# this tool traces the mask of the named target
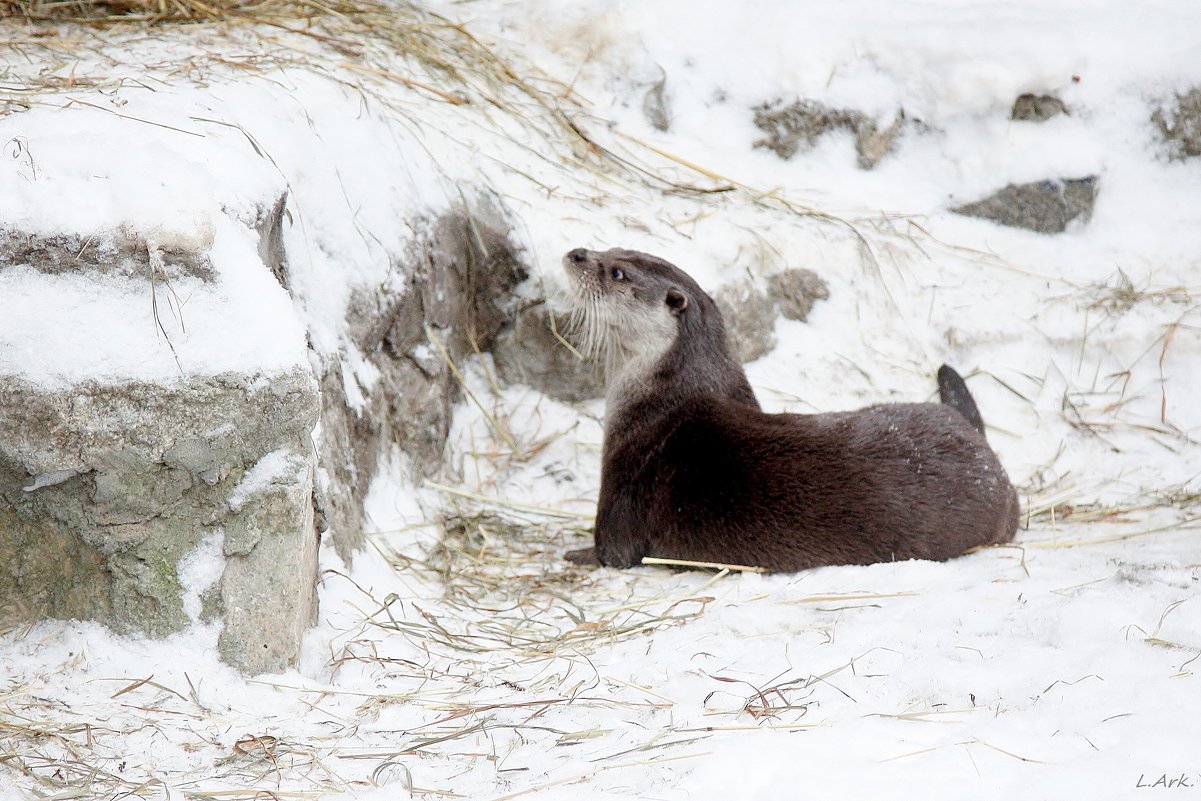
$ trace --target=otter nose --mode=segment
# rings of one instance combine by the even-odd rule
[[[573,262],[579,264],[585,262],[588,256],[588,250],[581,248],[577,248],[570,251],[567,255],[568,259]]]

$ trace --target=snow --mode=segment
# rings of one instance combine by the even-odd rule
[[[345,357],[341,367],[343,389],[348,406],[361,416],[369,404],[365,392],[370,393],[380,378],[379,370],[353,345],[348,345],[344,351]]]
[[[309,468],[306,458],[285,447],[266,454],[247,470],[230,494],[228,501],[230,508],[234,511],[238,511],[254,496],[267,490],[274,484],[281,483],[290,485],[299,482],[303,483],[303,477]]]
[[[357,290],[389,281],[426,220],[470,192],[490,193],[508,209],[538,282],[555,285],[561,253],[575,246],[644,248],[684,266],[707,288],[789,267],[811,267],[831,286],[806,323],[778,322],[778,348],[746,369],[765,408],[806,412],[933,397],[933,371],[945,360],[967,374],[996,450],[1021,492],[1029,517],[1015,544],[948,562],[828,568],[781,576],[574,569],[559,556],[583,544],[598,487],[603,403],[563,405],[521,386],[492,391],[485,361],[464,366],[470,388],[517,439],[512,450],[472,404],[457,411],[441,485],[494,503],[415,483],[400,453],[382,463],[367,501],[371,541],[349,567],[323,546],[319,614],[296,671],[246,680],[218,663],[212,625],[158,641],[114,634],[89,623],[47,621],[0,638],[0,710],[50,738],[18,740],[40,776],[93,763],[117,778],[92,781],[159,799],[243,789],[377,799],[452,793],[471,798],[782,798],[865,795],[881,798],[1128,797],[1166,775],[1200,787],[1201,566],[1198,551],[1201,240],[1201,162],[1168,160],[1148,120],[1156,105],[1201,81],[1201,12],[1183,3],[1052,2],[620,3],[481,0],[440,9],[582,108],[574,121],[611,153],[680,185],[732,192],[668,192],[631,171],[566,166],[532,106],[513,113],[422,102],[396,86],[390,105],[295,65],[261,77],[211,70],[203,87],[177,78],[144,92],[135,85],[0,118],[0,142],[23,141],[0,166],[0,221],[46,232],[134,229],[154,239],[212,240],[215,285],[177,281],[183,322],[165,317],[179,365],[153,324],[148,287],[97,276],[87,283],[7,265],[0,268],[0,371],[48,386],[125,376],[164,382],[186,374],[306,365],[305,332],[318,354],[344,353],[347,397],[360,397],[378,377],[347,341],[345,313]],[[858,169],[850,135],[831,134],[787,162],[759,147],[750,107],[798,98],[920,121],[872,171]],[[947,212],[1009,183],[1094,174],[1102,187],[1091,220],[1048,237]],[[293,298],[259,264],[250,228],[257,204],[287,189],[296,215],[285,229]],[[1039,125],[1007,119],[1020,92],[1056,93],[1072,112]],[[185,561],[190,615],[211,583],[219,542],[207,541]],[[672,125],[660,133],[643,117],[643,94],[662,77]],[[47,787],[11,770],[0,774],[0,800],[25,799]],[[130,44],[137,55],[189,47],[174,40]],[[438,521],[467,521],[459,539],[444,539]],[[254,475],[275,476],[280,455]]]
[[[207,535],[191,552],[181,559],[177,572],[183,589],[183,609],[193,623],[199,623],[203,604],[202,595],[213,588],[219,580],[225,566],[223,550],[224,532]]]
[[[219,280],[211,286],[191,277],[172,281],[127,280],[112,276],[74,276],[42,274],[21,265],[6,266],[0,277],[0,371],[52,390],[87,380],[109,383],[130,379],[154,382],[233,371],[285,372],[305,360],[304,336],[286,295],[263,270],[245,219],[253,215],[255,202],[283,191],[278,176],[230,133],[217,137],[177,106],[150,99],[133,107],[160,124],[139,124],[130,120],[129,104],[116,97],[97,95],[65,108],[38,108],[1,122],[4,142],[21,141],[20,158],[6,159],[0,169],[0,218],[8,229],[40,235],[81,234],[90,241],[137,233],[153,247],[208,251]],[[46,308],[60,309],[60,314],[44,315]]]
[[[225,372],[285,373],[307,363],[305,336],[287,295],[261,265],[255,240],[245,226],[217,212],[206,224],[210,258],[220,278],[212,285],[191,276],[169,281],[132,280],[116,276],[43,273],[27,265],[6,265],[0,275],[0,374],[15,376],[44,389],[61,389],[85,380],[111,384],[126,380],[162,383],[194,376],[210,376]],[[44,309],[57,309],[54,315],[45,314]]]

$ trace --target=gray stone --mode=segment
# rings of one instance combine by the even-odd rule
[[[302,632],[314,618],[318,531],[329,529],[337,550],[348,560],[364,540],[362,502],[382,457],[399,445],[418,477],[437,472],[460,387],[448,364],[489,349],[516,315],[515,287],[527,276],[499,209],[483,201],[430,222],[411,221],[422,234],[383,286],[359,289],[348,311],[350,345],[336,353],[313,354],[312,366],[286,375],[231,374],[158,383],[81,384],[62,391],[43,390],[11,375],[0,380],[0,623],[46,616],[97,620],[119,631],[165,635],[198,620],[219,620],[222,658],[247,673],[282,669],[296,660]],[[0,230],[0,265],[23,264],[46,273],[93,271],[139,283],[185,277],[208,282],[217,278],[207,255],[212,232],[181,235],[117,232],[92,236],[36,235]],[[258,254],[286,290],[292,279],[280,229],[289,218],[285,198],[279,196],[241,220],[259,233]],[[311,439],[320,415],[320,440]]]
[[[737,359],[744,363],[753,361],[768,353],[776,344],[774,326],[779,314],[774,300],[749,281],[739,281],[721,286],[713,295],[724,320],[728,339]]]
[[[506,328],[498,337],[492,351],[498,374],[503,382],[528,385],[558,400],[573,402],[603,397],[605,389],[603,370],[595,360],[583,359],[563,342],[568,341],[569,317],[553,314],[543,302],[518,311],[514,324]]]
[[[789,268],[767,276],[767,291],[761,290],[749,280],[738,281],[721,286],[713,296],[722,314],[731,346],[737,358],[744,363],[754,361],[771,351],[776,345],[774,330],[777,318],[781,315],[788,319],[804,322],[816,301],[830,297],[827,285],[815,272],[801,268]]]
[[[858,158],[858,164],[861,168],[870,170],[887,155],[893,151],[898,136],[905,122],[904,112],[899,111],[890,126],[881,130],[876,126],[875,122],[869,119],[856,130],[856,150]]]
[[[784,269],[770,276],[768,280],[769,292],[776,303],[781,314],[787,319],[804,322],[815,302],[829,298],[829,290],[825,281],[813,271],[801,268]]]
[[[208,611],[223,618],[222,657],[247,673],[282,669],[298,655],[301,633],[315,615],[316,535],[312,525],[312,475],[316,460],[310,435],[317,421],[319,400],[312,376],[300,371],[274,376],[225,375],[161,384],[80,385],[64,392],[43,390],[12,377],[0,377],[0,551],[0,619],[11,621],[45,616],[98,620],[119,631],[164,635],[190,624],[180,566],[207,537],[224,537],[229,557],[221,581],[219,609]],[[240,506],[230,502],[241,482],[266,453],[288,452],[292,467],[273,482],[243,490]]]
[[[262,206],[251,223],[258,234],[258,253],[263,263],[272,273],[283,287],[288,285],[286,250],[283,241],[284,222],[291,219],[287,206],[288,195],[285,193],[280,195],[270,207]]]
[[[985,199],[952,208],[953,213],[990,220],[1006,226],[1022,228],[1041,233],[1059,233],[1064,231],[1070,222],[1080,217],[1086,220],[1090,217],[1098,190],[1096,175],[1085,178],[1050,180],[1018,185],[1009,185]]]
[[[1028,93],[1021,95],[1016,99],[1011,112],[1011,119],[1021,121],[1042,122],[1059,115],[1069,113],[1066,105],[1056,97],[1049,95],[1036,95]]]
[[[1151,118],[1160,135],[1169,147],[1170,157],[1177,159],[1193,158],[1201,155],[1201,88],[1194,88],[1185,94],[1176,96],[1173,103],[1154,110]]]
[[[904,114],[899,110],[894,120],[887,128],[881,130],[873,119],[859,111],[850,109],[835,109],[811,100],[799,100],[784,106],[780,100],[753,108],[755,125],[767,134],[765,138],[755,141],[754,146],[770,149],[784,159],[789,159],[799,151],[813,146],[820,137],[832,131],[845,130],[852,132],[855,137],[859,167],[870,170],[886,155],[891,152],[904,122]]]
[[[304,452],[287,451],[283,459],[286,469],[272,480],[231,504],[231,513],[226,522],[223,549],[225,564],[219,587],[219,602],[225,613],[218,646],[224,660],[249,672],[275,671],[295,661],[304,630],[314,621],[317,607],[316,584],[318,538],[314,527],[313,482],[315,461],[311,446]],[[300,608],[285,615],[279,612],[294,605]]]
[[[216,276],[207,254],[214,234],[211,230],[201,231],[188,238],[163,236],[158,239],[129,229],[88,234],[37,234],[0,226],[0,266],[15,266],[26,265],[41,272],[52,274],[83,271],[128,278],[137,277],[169,280],[188,277],[211,282]]]
[[[247,673],[281,670],[296,660],[303,630],[314,620],[317,538],[312,514],[316,455],[311,436],[319,415],[318,385],[307,368],[284,373],[237,373],[185,377],[164,383],[123,382],[79,384],[65,389],[45,389],[12,374],[0,377],[0,623],[46,616],[95,620],[118,631],[165,635],[199,620],[221,622],[219,649],[224,660]],[[24,266],[48,274],[101,274],[133,286],[182,279],[211,283],[218,278],[208,255],[214,238],[211,227],[186,232],[121,230],[48,235],[7,229],[0,231],[0,266]],[[280,226],[286,214],[284,197],[268,202],[245,222],[258,230],[263,261],[279,275],[285,271]],[[262,473],[267,461],[282,469],[277,476]]]

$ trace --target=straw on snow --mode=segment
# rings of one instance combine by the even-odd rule
[[[550,156],[536,149],[528,152],[556,166],[581,170],[613,192],[626,192],[631,184],[643,184],[662,191],[703,196],[733,194],[750,203],[784,209],[797,215],[843,226],[857,238],[869,269],[880,273],[874,250],[856,222],[789,199],[777,190],[765,191],[725,177],[717,171],[620,132],[612,142],[603,142],[582,123],[589,116],[570,88],[528,66],[511,63],[461,25],[412,3],[367,0],[0,0],[5,15],[35,23],[74,23],[78,28],[47,43],[32,35],[19,44],[41,55],[40,68],[24,72],[12,71],[0,91],[0,115],[7,106],[27,108],[45,95],[103,86],[117,87],[127,80],[125,74],[99,75],[75,74],[80,62],[71,49],[102,53],[111,67],[134,66],[121,64],[123,37],[151,26],[185,26],[196,48],[178,63],[136,64],[142,73],[190,80],[207,53],[214,66],[262,74],[285,67],[314,71],[351,86],[405,117],[413,108],[396,104],[395,83],[451,106],[495,107],[507,112],[549,147]],[[263,46],[238,53],[223,52],[220,44],[229,37],[232,25],[258,38]],[[515,172],[532,181],[534,176],[514,168]]]
[[[286,798],[345,791],[350,785],[324,764],[329,752],[323,743],[306,743],[272,734],[245,734],[224,755],[203,732],[223,717],[191,703],[183,694],[149,681],[124,678],[118,680],[129,698],[110,706],[71,707],[33,691],[10,692],[0,699],[0,766],[25,778],[29,788],[40,788],[38,795],[62,799],[136,796],[168,784],[193,798],[252,799],[266,794]],[[129,750],[130,737],[148,728],[177,741],[192,743],[192,752],[208,758],[205,767],[163,769],[153,763],[147,763]],[[281,783],[312,788],[312,793],[281,790]],[[181,707],[172,698],[187,702]]]

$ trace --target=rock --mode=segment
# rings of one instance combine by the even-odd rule
[[[231,517],[226,526],[224,545],[225,565],[220,584],[220,606],[225,612],[218,644],[223,659],[249,673],[280,670],[280,666],[294,664],[305,629],[315,621],[317,609],[316,580],[318,539],[314,525],[314,485],[315,455],[310,439],[304,452],[285,447],[269,453],[244,474],[230,499]],[[278,609],[287,604],[299,604],[299,608],[281,616]]]
[[[605,396],[604,370],[594,360],[580,357],[561,341],[560,336],[571,341],[567,334],[570,329],[568,315],[553,314],[544,303],[537,303],[518,312],[514,324],[500,334],[491,352],[501,381],[528,385],[558,400],[574,402]]]
[[[788,106],[782,106],[780,101],[764,104],[754,108],[754,124],[768,135],[755,142],[754,146],[770,149],[783,159],[789,159],[798,152],[803,144],[806,149],[813,146],[819,137],[831,131],[843,129],[853,131],[864,123],[865,116],[858,112],[833,109],[816,102],[798,100]]]
[[[1065,104],[1056,97],[1049,95],[1036,95],[1027,93],[1021,95],[1015,100],[1011,113],[1011,119],[1021,121],[1042,122],[1061,114],[1067,114],[1068,110]]]
[[[904,122],[904,114],[899,110],[892,124],[880,131],[874,119],[856,110],[834,109],[811,100],[798,100],[784,107],[780,101],[764,104],[754,108],[754,124],[768,135],[753,145],[770,149],[784,159],[790,159],[803,147],[808,150],[822,135],[837,130],[849,130],[855,135],[859,167],[870,170],[891,151]]]
[[[1183,95],[1177,95],[1174,104],[1162,107],[1154,111],[1151,118],[1160,135],[1169,147],[1170,156],[1176,160],[1201,156],[1201,88],[1195,88]]]
[[[800,268],[789,268],[770,275],[767,279],[767,292],[761,291],[749,280],[734,282],[721,287],[712,295],[722,313],[731,345],[739,361],[745,363],[756,360],[771,351],[776,345],[774,330],[777,318],[781,315],[788,319],[804,322],[816,301],[830,297],[827,285],[815,272]]]
[[[447,357],[458,363],[477,351],[488,351],[516,315],[515,288],[529,275],[507,237],[508,227],[499,208],[483,203],[451,211],[428,227],[405,260],[392,266],[397,282],[357,293],[348,312],[351,342],[345,352],[320,356],[322,422],[318,446],[322,479],[317,486],[317,526],[329,530],[339,555],[349,561],[365,539],[361,504],[382,457],[399,445],[416,477],[430,476],[442,468],[442,454],[460,388],[447,363]]]
[[[126,278],[149,278],[153,273],[155,278],[170,279],[190,277],[212,282],[216,276],[207,252],[213,241],[213,230],[206,229],[186,238],[162,232],[155,236],[137,232],[130,229],[82,234],[34,234],[0,226],[0,265],[13,264],[27,265],[40,272],[54,274],[83,271]]]
[[[886,129],[878,130],[875,122],[869,119],[856,130],[856,149],[858,157],[858,165],[864,169],[872,169],[881,160],[893,150],[897,137],[901,130],[905,119],[903,112],[899,111],[894,120]]]
[[[1059,233],[1065,230],[1069,222],[1079,217],[1087,220],[1091,214],[1097,191],[1097,176],[1090,176],[1082,179],[1062,179],[1007,186],[988,198],[952,208],[953,213],[991,220],[1003,225],[1044,233]]]
[[[731,346],[737,359],[743,363],[754,361],[771,351],[776,345],[774,330],[775,322],[779,314],[774,300],[754,286],[750,281],[740,281],[723,285],[712,295],[721,312]]]
[[[77,365],[59,373],[11,358],[0,361],[0,624],[49,617],[96,620],[120,632],[166,635],[201,620],[220,623],[219,648],[223,660],[248,673],[283,670],[298,657],[302,632],[316,619],[317,534],[312,513],[317,457],[312,438],[321,407],[318,386],[311,373],[300,326],[287,316],[288,300],[277,287],[278,297],[263,299],[262,308],[207,313],[208,326],[188,328],[189,355],[182,362],[171,341],[181,316],[158,321],[159,348],[170,347],[178,373],[157,373],[146,365],[162,362],[161,352],[96,352],[107,367],[90,378],[79,378]],[[206,309],[226,308],[226,279],[211,255],[217,225],[232,241],[257,229],[259,253],[276,259],[275,269],[284,272],[280,229],[285,213],[283,197],[269,198],[245,220],[219,215],[184,231],[118,229],[84,233],[0,231],[0,269],[13,268],[20,287],[35,294],[47,284],[99,274],[91,307],[115,342],[147,342],[133,329],[156,324],[148,319],[125,320],[127,296],[152,297],[159,281]],[[249,317],[268,320],[265,335],[275,337],[267,370],[263,360],[226,359],[228,331],[265,330],[244,324]],[[255,270],[252,235],[225,252],[239,270]],[[8,343],[20,342],[27,320],[5,330]]]
[[[66,391],[49,391],[12,377],[0,377],[0,532],[0,618],[7,621],[45,616],[98,620],[119,631],[165,635],[193,622],[184,604],[188,593],[206,597],[207,614],[223,619],[220,649],[225,660],[249,673],[282,669],[298,656],[301,632],[314,620],[317,539],[312,524],[312,484],[316,457],[310,435],[318,419],[318,390],[310,374],[299,372],[270,376],[225,375],[184,380],[171,385],[137,383],[75,386]],[[216,587],[187,587],[180,567],[209,537],[222,541],[225,562]],[[266,453],[279,453],[287,468],[264,483],[244,484]]]
[[[285,219],[290,220],[290,214],[287,210],[288,195],[285,193],[280,195],[270,207],[262,206],[251,223],[258,234],[258,254],[263,263],[272,273],[283,287],[288,285],[286,252],[283,242],[283,234]]]
[[[815,303],[829,297],[828,285],[813,271],[801,268],[784,269],[770,276],[768,280],[769,290],[783,316],[788,319],[804,322]]]

